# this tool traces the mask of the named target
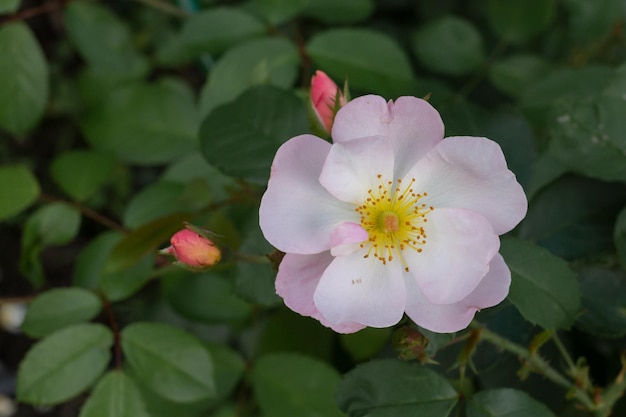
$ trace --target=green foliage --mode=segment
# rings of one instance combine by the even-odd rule
[[[473,396],[468,405],[467,412],[468,417],[522,417],[526,416],[541,417],[555,417],[555,415],[543,404],[535,400],[527,394],[522,391],[503,388],[483,391]]]
[[[373,417],[399,417],[409,415],[426,415],[436,417],[444,417],[449,415],[450,411],[457,401],[457,393],[446,379],[433,371],[416,363],[407,363],[396,360],[388,359],[372,361],[358,366],[347,374],[345,378],[339,385],[336,396],[340,408],[350,417],[366,415]]]
[[[4,220],[9,217],[13,216],[25,209],[33,203],[39,195],[40,191],[40,187],[36,178],[28,168],[22,165],[13,165],[9,166],[0,167],[0,219]]]
[[[10,13],[14,12],[19,8],[21,1],[19,0],[0,0],[0,14]]]
[[[333,393],[340,380],[339,374],[323,362],[318,361],[302,355],[282,353],[277,353],[260,357],[252,371],[251,380],[255,396],[264,414],[276,417],[290,417],[294,416],[311,417],[338,417],[342,415],[333,400]]]
[[[0,27],[0,54],[3,58],[0,62],[0,128],[5,130],[15,135],[22,135],[35,126],[42,116],[48,100],[49,87],[48,82],[49,72],[47,62],[39,45],[33,34],[25,24],[19,22]]]
[[[143,400],[137,388],[131,378],[122,371],[118,370],[114,370],[106,374],[95,387],[82,409],[79,417],[120,417],[125,416],[144,417],[148,417]]]
[[[373,0],[343,0],[339,2],[334,0],[317,0],[310,1],[304,11],[305,15],[312,17],[328,24],[344,24],[360,22],[368,18],[374,10],[375,6]]]
[[[597,267],[583,270],[578,277],[581,289],[584,312],[578,319],[576,323],[578,327],[595,336],[607,338],[617,338],[626,335],[626,273],[621,270],[609,270]]]
[[[30,305],[22,326],[22,330],[31,337],[42,337],[73,324],[90,321],[101,311],[102,305],[101,301],[94,293],[78,288],[64,288],[51,290],[42,294],[35,299]]]
[[[556,0],[488,0],[487,15],[490,24],[495,33],[502,37],[505,40],[512,42],[525,42],[546,28],[550,23],[554,17],[556,8]]]
[[[500,250],[511,271],[512,281],[508,298],[519,310],[527,320],[546,329],[556,329],[569,328],[575,319],[580,307],[580,291],[574,274],[563,260],[551,254],[546,250],[526,241],[509,238],[502,241]]]
[[[28,353],[21,364],[18,373],[17,397],[22,401],[40,405],[51,405],[61,403],[80,393],[92,385],[105,369],[111,356],[110,349],[113,339],[111,331],[106,327],[100,324],[78,324],[58,331],[50,335],[36,344]]]
[[[52,177],[59,186],[72,198],[79,201],[84,201],[93,195],[101,186],[105,184],[112,174],[115,164],[114,158],[110,155],[92,151],[75,151],[64,153],[54,160],[51,166],[51,171]]]
[[[121,333],[123,352],[133,373],[151,389],[165,398],[175,402],[188,403],[208,399],[215,396],[216,390],[215,386],[213,361],[208,351],[197,339],[177,328],[158,323],[135,323],[126,327]]]

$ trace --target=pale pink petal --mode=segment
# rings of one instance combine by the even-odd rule
[[[386,265],[372,258],[368,259],[363,258],[365,251],[358,251],[351,255],[343,257],[336,257],[324,272],[315,292],[314,301],[317,308],[324,317],[331,323],[357,322],[367,326],[376,327],[387,327],[396,324],[403,316],[405,304],[405,290],[400,263],[390,263]]]
[[[329,322],[319,313],[313,301],[313,295],[322,274],[334,258],[327,252],[313,255],[302,255],[286,254],[281,262],[275,283],[276,291],[279,296],[283,298],[286,306],[299,314],[317,319],[325,326],[331,328],[338,333],[352,333],[362,329],[364,325],[352,322],[341,323],[336,325]]]
[[[261,229],[266,239],[274,246],[283,252],[305,254],[318,253],[330,249],[329,233],[337,223],[355,218],[353,206],[339,201],[331,195],[320,184],[318,179],[325,159],[332,146],[325,141],[312,135],[303,135],[291,139],[280,147],[273,162],[267,190],[262,198],[259,215]]]
[[[408,248],[404,250],[403,254],[411,273],[415,278],[425,296],[434,304],[450,304],[460,301],[473,291],[488,271],[488,265],[499,249],[499,240],[488,220],[478,213],[466,209],[436,208],[433,212],[426,215],[427,222],[422,225],[427,236],[426,243],[418,245],[422,252]]]
[[[396,177],[402,178],[407,171],[423,156],[433,148],[437,143],[443,139],[444,131],[444,126],[439,114],[427,101],[414,97],[407,96],[398,98],[395,102],[386,102],[382,97],[371,95],[356,98],[345,105],[337,114],[333,127],[332,136],[335,143],[345,142],[364,137],[379,135],[389,137],[393,147],[396,159],[395,168]]]
[[[427,203],[437,208],[450,207],[466,208],[480,213],[490,221],[496,233],[500,235],[511,230],[523,219],[527,210],[527,200],[523,190],[512,172],[508,169],[500,145],[488,139],[475,137],[450,137],[442,141],[410,170],[407,176],[417,179],[414,187],[419,193],[428,192]]]
[[[368,196],[368,190],[374,190],[385,181],[393,179],[393,150],[387,137],[374,136],[344,143],[337,143],[333,145],[323,166],[319,181],[328,191],[338,199],[358,205],[362,204]]]
[[[489,266],[489,271],[473,292],[459,302],[445,305],[434,305],[423,294],[413,277],[405,272],[405,277],[407,292],[407,299],[406,314],[418,325],[433,332],[444,333],[452,333],[466,328],[473,318],[476,312],[484,308],[491,307],[501,302],[507,296],[511,280],[510,272],[501,255],[496,254]]]
[[[335,227],[331,232],[330,237],[331,255],[336,256],[344,256],[354,252],[360,247],[360,243],[368,239],[368,232],[358,224],[353,222],[343,222]]]

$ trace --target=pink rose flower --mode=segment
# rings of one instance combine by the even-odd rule
[[[310,95],[313,108],[318,119],[327,132],[331,131],[332,126],[336,111],[336,100],[339,95],[339,108],[345,104],[345,99],[343,94],[336,84],[322,71],[317,70],[311,81],[311,91]]]
[[[285,254],[276,279],[276,290],[289,308],[303,315],[312,317],[338,332],[355,332],[367,326],[384,327],[395,325],[406,314],[418,325],[435,332],[455,332],[468,326],[477,310],[499,304],[507,295],[510,283],[510,271],[499,253],[499,236],[514,228],[527,213],[527,201],[522,188],[508,168],[500,146],[485,137],[450,137],[443,140],[444,127],[438,112],[426,101],[413,97],[403,97],[387,103],[382,97],[370,95],[353,99],[338,111],[332,130],[334,145],[309,134],[294,137],[281,146],[275,157],[267,190],[262,199],[260,210],[260,226],[267,240]]]
[[[216,264],[221,258],[221,252],[219,248],[215,246],[212,241],[196,232],[188,229],[184,229],[174,234],[170,239],[171,246],[163,250],[163,252],[170,254],[179,262],[185,266],[195,269],[206,269]]]

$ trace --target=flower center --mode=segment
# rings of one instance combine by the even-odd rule
[[[360,214],[360,225],[367,231],[369,236],[367,241],[360,244],[362,248],[369,247],[364,257],[372,256],[380,261],[385,265],[397,256],[408,273],[409,269],[403,255],[404,250],[413,250],[419,253],[423,251],[422,247],[426,244],[427,236],[423,226],[428,220],[425,216],[435,209],[419,201],[429,195],[425,192],[421,193],[415,193],[412,187],[416,180],[412,178],[408,185],[402,185],[402,179],[396,180],[396,185],[391,181],[384,181],[379,173],[379,184],[377,189],[368,191],[368,196],[364,202],[354,210]]]

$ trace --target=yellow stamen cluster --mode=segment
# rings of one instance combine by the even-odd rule
[[[385,265],[395,259],[393,255],[397,255],[404,268],[408,273],[409,269],[403,255],[403,250],[412,249],[419,253],[423,251],[422,246],[426,244],[427,237],[423,224],[428,222],[426,215],[435,209],[434,207],[419,203],[421,199],[428,196],[427,192],[421,193],[415,193],[412,187],[416,181],[413,177],[407,186],[402,184],[402,179],[397,179],[395,187],[393,181],[384,181],[382,175],[378,175],[379,184],[376,190],[368,189],[368,196],[361,206],[355,209],[360,215],[360,224],[369,234],[369,239],[361,244],[362,248],[368,247],[365,258],[372,256],[380,261]]]

